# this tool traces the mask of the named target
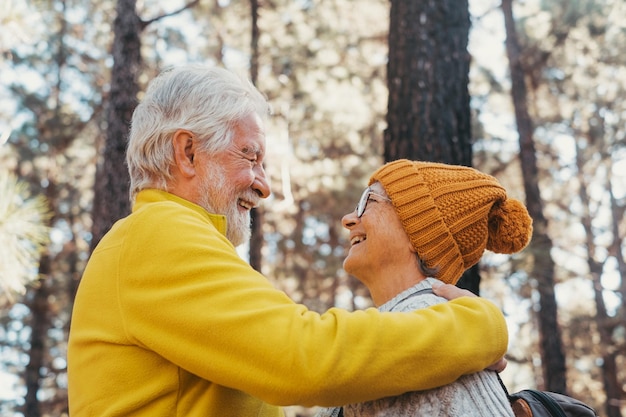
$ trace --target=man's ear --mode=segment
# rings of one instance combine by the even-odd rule
[[[172,140],[175,164],[181,174],[187,177],[191,177],[196,174],[194,160],[196,150],[192,133],[187,130],[179,129],[174,134]]]

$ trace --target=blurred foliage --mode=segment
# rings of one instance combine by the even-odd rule
[[[3,248],[0,252],[0,307],[8,302],[13,302],[16,295],[24,293],[27,285],[38,278],[37,267],[39,256],[49,242],[49,228],[46,223],[50,215],[45,199],[41,196],[32,196],[29,191],[27,183],[18,181],[14,175],[0,170],[0,248]]]

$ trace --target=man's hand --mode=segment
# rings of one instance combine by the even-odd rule
[[[449,300],[465,296],[476,297],[476,295],[469,291],[455,286],[454,285],[435,282],[432,286],[433,290],[436,295],[440,296]]]
[[[501,373],[506,368],[507,364],[507,360],[503,357],[497,362],[491,365],[487,368],[487,370],[496,371],[494,372]]]
[[[432,285],[433,291],[436,295],[446,298],[448,300],[453,300],[453,299],[465,296],[472,297],[476,297],[475,294],[467,290],[459,288],[453,285],[436,282]],[[507,360],[503,357],[498,361],[487,368],[487,370],[495,371],[499,373],[505,369],[507,365]]]

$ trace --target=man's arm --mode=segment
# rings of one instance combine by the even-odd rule
[[[464,297],[413,312],[382,313],[375,309],[351,312],[334,308],[321,315],[297,304],[239,257],[221,233],[198,212],[163,203],[154,213],[146,211],[142,215],[150,218],[137,220],[136,228],[144,227],[142,242],[136,237],[122,249],[125,275],[120,284],[121,303],[128,337],[174,364],[208,381],[246,393],[274,405],[330,406],[363,401],[446,385],[464,374],[480,371],[503,355],[508,341],[506,323],[499,308],[487,300],[473,297]],[[160,228],[148,228],[157,223]]]
[[[450,300],[465,296],[472,297],[476,297],[476,295],[469,291],[455,286],[450,284],[446,284],[439,282],[435,282],[432,287],[435,294]],[[495,371],[499,373],[503,371],[507,365],[507,361],[504,356],[501,359],[485,369]]]

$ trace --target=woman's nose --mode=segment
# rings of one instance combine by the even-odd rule
[[[358,221],[358,217],[356,215],[356,208],[355,210],[347,214],[342,217],[342,226],[347,229],[351,229],[357,222]]]

